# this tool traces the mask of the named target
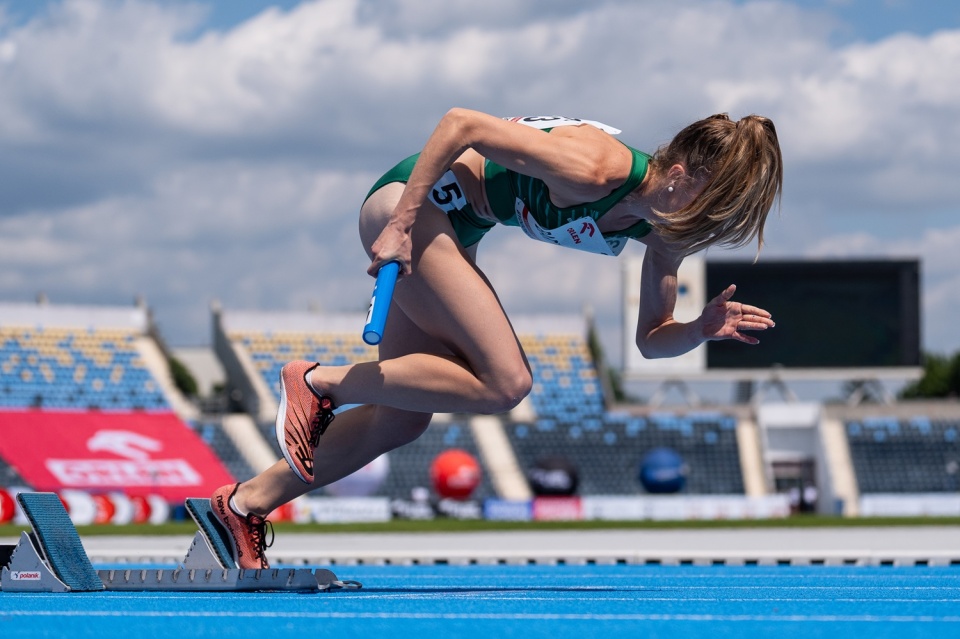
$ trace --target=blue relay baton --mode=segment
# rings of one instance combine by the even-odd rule
[[[365,343],[375,346],[381,342],[396,281],[399,273],[400,263],[396,261],[390,261],[382,265],[378,272],[362,336]]]

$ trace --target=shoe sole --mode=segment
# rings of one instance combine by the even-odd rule
[[[276,435],[279,446],[284,458],[295,475],[304,483],[311,484],[313,479],[303,476],[298,469],[294,461],[286,444],[286,432],[285,425],[288,401],[286,389],[283,377],[283,373],[281,368],[280,379],[281,396],[276,425]]]
[[[213,499],[188,498],[185,502],[186,509],[197,525],[203,532],[219,562],[223,568],[238,567],[239,563],[234,536],[227,525],[216,514]],[[224,501],[224,507],[228,508],[229,495]]]

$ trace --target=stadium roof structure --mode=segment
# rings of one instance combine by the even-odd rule
[[[0,302],[0,326],[9,326],[43,328],[84,327],[92,329],[123,329],[146,333],[150,324],[149,311],[143,303],[127,306],[50,304],[46,302],[32,303],[10,303]]]
[[[215,308],[215,312],[219,317],[221,327],[226,333],[253,331],[283,333],[351,333],[355,332],[359,335],[364,325],[365,315],[361,313],[277,311],[235,310]],[[511,320],[517,335],[537,335],[568,334],[587,335],[587,318],[580,314],[569,314],[527,314],[511,316]]]

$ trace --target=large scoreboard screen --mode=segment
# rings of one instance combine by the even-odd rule
[[[766,368],[779,365],[785,368],[860,368],[915,367],[920,366],[920,268],[917,260],[872,261],[769,261],[757,262],[711,261],[706,264],[706,290],[711,297],[732,283],[738,285],[734,300],[755,305],[770,311],[776,324],[775,328],[754,334],[761,340],[758,346],[748,346],[732,340],[707,342],[707,370]]]

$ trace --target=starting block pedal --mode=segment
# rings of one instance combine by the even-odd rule
[[[213,514],[208,499],[192,499],[187,501],[187,509],[200,527],[182,563],[174,569],[95,570],[86,553],[75,528],[58,496],[52,493],[20,493],[17,497],[33,529],[33,534],[22,533],[19,542],[8,554],[9,558],[0,572],[0,589],[13,592],[58,592],[116,590],[139,591],[287,591],[312,592],[363,587],[357,581],[339,581],[334,573],[325,569],[291,568],[274,568],[259,570],[238,569],[229,550],[230,536]]]
[[[215,515],[208,499],[188,498],[185,502],[185,507],[200,529],[198,535],[202,535],[212,553],[212,558],[223,568],[238,568],[230,549],[231,540],[229,535]]]
[[[104,586],[89,560],[75,528],[58,496],[52,493],[19,493],[17,499],[33,530],[33,536],[22,533],[20,542],[12,553],[8,566],[3,569],[0,575],[0,586],[5,590],[42,590],[55,592],[104,590]]]

